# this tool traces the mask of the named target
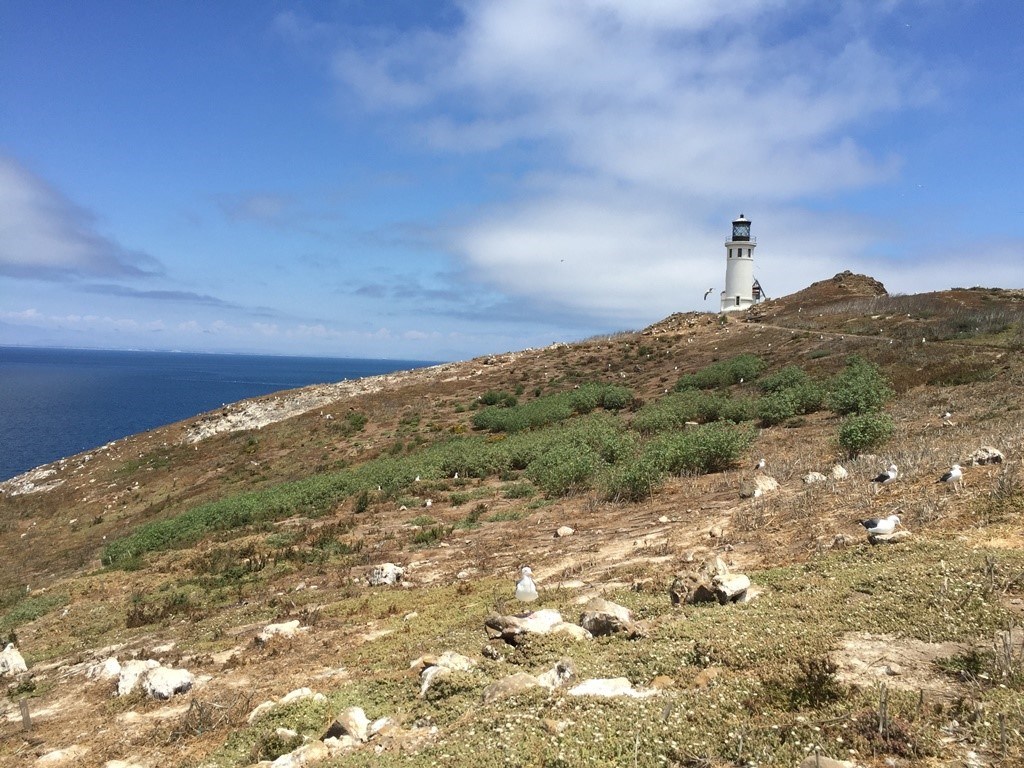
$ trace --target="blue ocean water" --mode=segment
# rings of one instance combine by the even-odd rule
[[[227,403],[310,384],[334,382],[430,365],[425,361],[328,358],[0,347],[0,481],[37,466],[96,447],[116,439],[194,416]]]

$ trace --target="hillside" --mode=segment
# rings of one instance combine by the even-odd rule
[[[845,273],[739,314],[675,314],[643,330],[258,398],[116,442],[0,484],[0,640],[15,642],[29,669],[2,677],[8,694],[0,703],[0,763],[7,765],[183,766],[314,765],[794,766],[813,753],[863,766],[1024,765],[1024,635],[1013,624],[1024,611],[1024,389],[1024,292],[980,288],[891,297],[877,279]],[[852,456],[836,439],[844,419],[832,407],[852,369],[878,372],[890,394],[865,423],[891,418],[893,436]],[[582,641],[565,632],[497,637],[498,617],[554,608],[573,625],[596,596],[631,610],[624,630]],[[191,673],[192,689],[161,701],[136,690],[120,697],[100,667],[110,659],[155,661]],[[753,582],[745,603],[675,604],[669,595],[717,561]],[[533,684],[515,693],[488,688],[518,673],[541,675],[561,661],[574,678],[553,690]],[[378,724],[365,742],[321,741],[343,731],[334,718],[355,705]],[[872,546],[858,520],[899,514],[905,534]],[[569,693],[581,680],[628,678],[628,694],[605,698]],[[531,565],[542,596],[537,605],[517,604],[511,594],[522,565]],[[370,585],[375,568],[389,562],[405,570],[399,585]],[[970,456],[985,446],[1000,450],[1003,462],[970,465]],[[962,484],[935,482],[955,461],[964,466]],[[892,462],[900,468],[892,484],[870,482]],[[280,635],[259,637],[268,626],[288,623]],[[302,687],[311,695],[279,702]]]

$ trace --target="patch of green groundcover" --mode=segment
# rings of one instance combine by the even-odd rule
[[[403,456],[383,456],[352,469],[317,475],[262,490],[238,495],[203,504],[167,519],[145,524],[132,534],[107,544],[101,559],[106,566],[131,567],[145,553],[189,546],[216,532],[240,530],[297,515],[313,518],[327,514],[355,493],[373,493],[380,499],[395,499],[414,485],[418,476],[422,481],[442,481],[457,473],[464,478],[501,477],[514,470],[524,470],[527,477],[550,498],[591,489],[609,468],[644,460],[640,437],[615,415],[601,411],[544,428],[495,438],[476,436],[457,438],[429,445],[414,454]],[[704,441],[715,457],[705,462],[695,460],[685,468],[710,467],[721,468],[729,463],[721,452],[722,441]],[[734,428],[726,425],[713,425],[721,433]],[[734,460],[743,441],[734,442]]]
[[[386,716],[406,728],[439,729],[412,753],[359,749],[323,764],[327,766],[568,766],[748,765],[791,766],[813,753],[875,764],[891,757],[906,765],[922,765],[945,750],[942,739],[952,717],[959,717],[964,738],[997,746],[1000,718],[1010,734],[1024,727],[1024,714],[1019,706],[1022,680],[997,680],[989,659],[977,661],[991,682],[972,685],[970,703],[920,706],[919,692],[888,687],[889,711],[880,733],[877,688],[852,688],[838,680],[830,655],[848,632],[865,632],[940,642],[984,640],[1006,625],[1010,617],[995,598],[1024,566],[1024,552],[967,550],[955,541],[912,541],[903,547],[856,546],[812,562],[749,574],[764,593],[748,605],[672,607],[664,591],[636,592],[623,589],[607,596],[650,622],[647,636],[632,640],[619,636],[579,642],[556,636],[505,649],[505,662],[480,658],[484,617],[491,608],[490,594],[507,584],[482,578],[463,593],[451,586],[366,593],[344,599],[327,610],[340,616],[357,609],[395,631],[368,644],[337,647],[331,663],[342,664],[352,676],[319,704],[311,702],[280,709],[253,725],[237,729],[204,764],[224,768],[249,764],[253,750],[279,726],[319,739],[334,715],[346,705],[361,706],[371,719]],[[485,685],[517,672],[542,673],[564,655],[573,660],[581,678],[626,676],[637,688],[649,688],[657,675],[671,678],[673,685],[646,699],[599,700],[533,690],[483,707],[479,700]],[[474,671],[457,674],[422,699],[418,679],[407,674],[408,663],[419,655],[454,650],[478,659]],[[543,607],[556,607],[568,620],[579,620],[575,590],[543,593]],[[712,666],[718,676],[697,686],[695,676]],[[1020,746],[1011,739],[1007,760],[1021,759]],[[420,616],[407,622],[402,613],[415,606]]]

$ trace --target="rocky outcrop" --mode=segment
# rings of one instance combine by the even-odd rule
[[[511,675],[488,686],[484,691],[482,697],[485,704],[505,698],[535,688],[543,688],[550,690],[562,687],[577,676],[575,665],[570,658],[562,658],[548,671],[536,676],[522,672]]]
[[[624,677],[619,678],[597,679],[588,679],[571,688],[566,692],[571,696],[585,696],[607,698],[621,697],[644,698],[657,694],[657,690],[641,690],[634,688],[630,680]]]
[[[8,643],[2,652],[0,652],[0,677],[8,675],[16,675],[27,671],[27,666],[22,656],[13,643]]]
[[[621,633],[635,635],[635,629],[630,610],[625,607],[603,599],[595,597],[589,601],[585,607],[580,619],[580,625],[594,637]]]
[[[969,455],[964,463],[969,466],[1003,463],[1004,459],[1003,453],[996,448],[991,446],[983,446]]]
[[[565,621],[556,609],[543,609],[524,616],[509,615],[505,616],[493,614],[485,620],[485,626],[490,638],[499,638],[512,645],[518,645],[527,634],[565,634],[574,639],[581,640],[593,638],[591,633],[582,627]]]
[[[412,662],[409,668],[420,673],[421,685],[420,696],[425,697],[433,684],[438,680],[455,672],[468,671],[476,666],[476,662],[470,658],[452,651],[446,651],[439,656],[428,655],[422,656]]]
[[[401,581],[405,573],[405,569],[393,563],[388,562],[375,566],[370,572],[367,578],[369,586],[388,586],[397,584]]]
[[[716,602],[722,604],[744,602],[750,597],[749,591],[751,587],[750,579],[744,574],[731,572],[723,560],[717,557],[703,563],[696,569],[678,573],[669,588],[670,599],[674,605]]]

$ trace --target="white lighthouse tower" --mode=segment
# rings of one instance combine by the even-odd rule
[[[756,283],[753,276],[753,251],[756,247],[756,240],[750,236],[751,222],[741,214],[732,224],[732,237],[725,245],[727,252],[727,263],[725,289],[721,295],[721,312],[736,311],[746,309],[760,299],[760,288]]]

